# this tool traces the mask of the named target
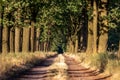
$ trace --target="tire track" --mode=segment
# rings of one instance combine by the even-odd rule
[[[45,60],[41,63],[33,68],[20,74],[20,75],[13,77],[15,78],[7,79],[10,80],[52,80],[52,78],[54,75],[54,73],[49,70],[49,66],[53,64],[54,60],[57,56],[58,55],[51,57]]]
[[[68,71],[67,69],[68,72],[69,80],[109,80],[110,75],[101,75],[98,71],[94,70],[92,70],[89,68],[85,68],[85,67],[81,65],[72,58],[71,58],[67,56],[65,56],[66,60],[66,64],[68,65]]]

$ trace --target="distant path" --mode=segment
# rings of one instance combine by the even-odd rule
[[[67,71],[69,78],[68,80],[109,80],[108,77],[110,76],[103,76],[102,74],[102,76],[99,74],[100,73],[94,70],[90,70],[89,68],[86,68],[78,64],[74,59],[67,56],[65,56],[65,61],[68,66],[68,70]],[[55,75],[51,75],[53,74],[49,71],[49,66],[53,64],[54,60],[57,56],[53,56],[55,57],[51,57],[42,62],[42,63],[31,69],[30,70],[23,73],[19,76],[16,77],[12,79],[8,79],[11,80],[53,80],[53,78],[51,78]],[[60,78],[59,80],[61,80]]]
[[[88,68],[86,68],[82,66],[74,60],[74,59],[67,56],[66,57],[66,63],[68,66],[68,72],[69,80],[109,80],[108,77],[110,76],[105,76],[98,74],[100,73],[95,70],[91,70]]]

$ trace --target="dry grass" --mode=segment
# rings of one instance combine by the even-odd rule
[[[49,56],[51,56],[55,54],[53,52],[47,53],[40,52],[36,52],[34,53],[12,53],[4,54],[0,54],[0,80],[3,79],[5,79],[11,76],[16,74],[17,73],[21,72],[30,68],[37,63],[38,63],[42,60]]]

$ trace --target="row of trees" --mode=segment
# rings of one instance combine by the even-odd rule
[[[44,51],[56,50],[57,46],[61,46],[65,51],[70,51],[68,52],[76,53],[79,51],[86,51],[87,53],[91,53],[104,52],[108,50],[110,51],[113,50],[120,50],[120,35],[119,37],[120,31],[120,10],[119,6],[120,2],[119,0],[113,1],[115,0],[68,0],[37,0],[11,0],[13,1],[7,0],[5,0],[0,2],[1,6],[0,7],[0,52],[6,53],[9,52],[21,52],[19,51],[27,52],[32,51],[32,52],[41,50]]]

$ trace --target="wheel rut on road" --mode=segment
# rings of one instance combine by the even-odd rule
[[[22,73],[18,76],[17,76],[13,78],[8,80],[51,80],[52,76],[54,76],[52,72],[50,72],[49,67],[49,66],[53,64],[54,60],[57,56],[58,55],[51,57],[41,62],[41,63],[34,67],[29,70]]]
[[[91,70],[90,68],[86,68],[83,66],[79,64],[81,63],[79,63],[72,58],[71,58],[67,56],[65,56],[66,62],[66,63],[68,66],[68,70],[67,70],[69,78],[69,80],[109,80],[110,75],[102,75],[96,70]]]

